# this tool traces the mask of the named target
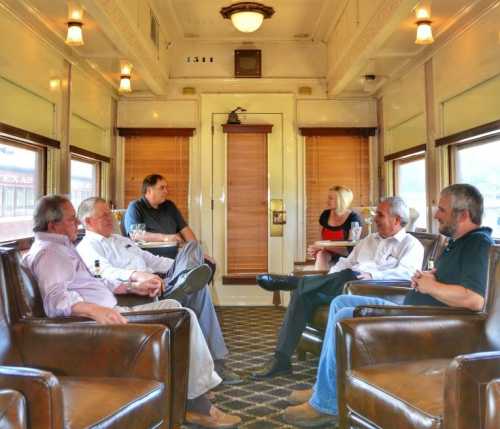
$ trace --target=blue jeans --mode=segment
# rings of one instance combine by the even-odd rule
[[[380,305],[395,306],[393,302],[379,298],[366,296],[346,295],[342,295],[335,298],[330,305],[329,316],[318,368],[316,382],[313,388],[313,394],[309,402],[313,408],[322,413],[333,415],[338,415],[337,393],[336,370],[336,323],[347,318],[352,318],[355,307],[365,305]]]

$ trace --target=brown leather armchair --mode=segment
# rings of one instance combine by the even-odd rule
[[[347,319],[337,324],[337,379],[341,428],[388,429],[420,429],[424,428],[441,429],[485,429],[486,385],[490,380],[500,377],[500,337],[498,328],[500,319],[500,247],[493,246],[490,253],[488,301],[484,312],[479,313],[440,315],[429,317],[417,316],[361,318]]]
[[[0,389],[13,389],[19,392],[26,398],[27,416],[27,426],[33,429],[92,428],[168,428],[170,423],[170,409],[165,405],[169,399],[170,369],[169,330],[161,325],[102,326],[83,324],[72,324],[32,323],[16,320],[11,308],[3,269],[0,265]]]
[[[351,294],[369,296],[376,296],[401,304],[410,289],[410,282],[402,280],[393,281],[391,280],[361,280],[347,282],[343,291],[346,294]],[[322,343],[328,319],[329,305],[322,305],[316,311],[310,323],[306,326],[297,350],[299,360],[304,360],[307,352],[320,356]],[[436,260],[446,246],[446,239],[444,236],[422,232],[411,232],[422,244],[424,248],[424,255],[422,268],[427,269],[430,260]],[[303,271],[303,274],[307,275],[308,271]]]
[[[173,309],[160,311],[143,311],[124,314],[130,323],[151,324],[160,324],[168,327],[169,332],[167,349],[169,353],[169,360],[164,362],[169,368],[170,377],[169,382],[165,387],[168,400],[163,406],[169,408],[168,428],[178,428],[184,420],[187,394],[189,355],[189,346],[190,324],[189,313],[183,309]],[[0,248],[0,258],[5,277],[4,281],[0,281],[8,292],[7,297],[12,316],[26,324],[35,326],[47,324],[83,324],[90,331],[95,328],[95,323],[89,319],[74,317],[47,318],[43,308],[43,302],[36,282],[26,270],[21,266],[19,252],[12,248]]]
[[[490,382],[487,387],[486,422],[485,429],[496,429],[500,428],[500,379],[497,379]]]
[[[0,429],[27,429],[26,403],[24,396],[17,391],[9,389],[0,389]]]

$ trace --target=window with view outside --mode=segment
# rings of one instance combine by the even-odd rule
[[[42,150],[24,148],[12,145],[0,143],[0,241],[6,241],[31,236],[33,224],[32,216],[35,202],[41,195],[43,175],[41,168]]]
[[[484,210],[483,225],[491,227],[495,238],[500,238],[500,138],[493,141],[477,145],[466,146],[458,147],[455,153],[455,183],[468,183],[477,187],[483,195],[484,201]]]
[[[396,161],[397,175],[397,195],[403,198],[408,207],[416,209],[419,214],[415,227],[418,228],[427,229],[426,177],[425,164],[425,156],[414,160],[406,161]]]
[[[76,210],[82,201],[87,198],[98,195],[97,176],[97,164],[94,162],[89,162],[73,159],[71,161],[71,201]]]

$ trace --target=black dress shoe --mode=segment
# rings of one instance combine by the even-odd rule
[[[263,366],[260,370],[252,373],[250,377],[255,380],[263,379],[272,378],[276,376],[290,374],[292,373],[292,366],[290,362],[286,362],[280,361],[273,357],[270,361]]]
[[[270,291],[276,291],[280,290],[285,291],[289,291],[293,290],[297,288],[299,283],[299,278],[293,276],[287,275],[269,274],[260,274],[256,276],[256,280],[259,285],[264,289]]]

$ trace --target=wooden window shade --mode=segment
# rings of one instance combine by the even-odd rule
[[[261,133],[239,134],[229,133],[227,151],[227,179],[228,189],[227,212],[227,274],[243,274],[265,272],[268,266],[268,209],[267,195],[268,191],[267,174],[267,135]]]
[[[306,196],[307,206],[306,217],[307,221],[306,230],[306,245],[321,239],[321,228],[318,222],[320,214],[327,206],[328,189],[336,184],[348,187],[353,191],[354,197],[352,206],[365,206],[369,204],[369,146],[367,137],[351,135],[345,136],[308,136],[305,141],[306,151]]]
[[[183,136],[164,136],[160,137],[150,136],[131,136],[125,138],[125,206],[141,196],[141,188],[143,179],[148,175],[158,173],[165,177],[168,185],[169,200],[174,201],[184,217],[188,220],[189,167],[189,137]]]

